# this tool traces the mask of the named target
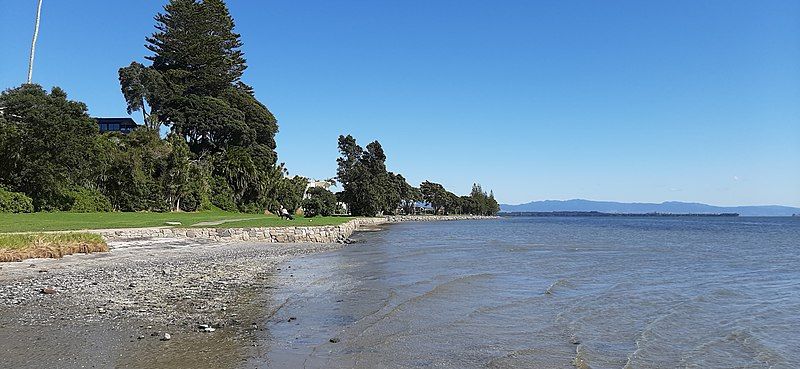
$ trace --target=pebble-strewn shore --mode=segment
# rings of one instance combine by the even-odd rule
[[[280,306],[280,302],[273,301],[270,290],[291,282],[292,274],[277,278],[277,268],[291,268],[290,259],[301,255],[338,248],[359,227],[377,226],[388,222],[478,219],[474,217],[425,217],[362,218],[334,227],[293,227],[281,229],[231,229],[210,231],[168,228],[104,231],[112,251],[106,253],[68,256],[62,259],[38,259],[0,265],[0,353],[3,357],[3,367],[24,368],[142,367],[157,368],[238,367],[242,360],[259,352],[254,335],[272,318],[267,306]]]
[[[247,343],[263,325],[270,290],[292,280],[275,280],[276,269],[292,257],[338,248],[342,244],[282,244],[266,246],[256,243],[237,243],[221,246],[214,243],[182,243],[178,240],[169,245],[121,248],[102,254],[68,256],[63,259],[36,259],[21,263],[3,263],[0,267],[0,353],[3,357],[3,367],[17,368],[144,367],[225,367],[239,362],[243,349],[259,349]],[[197,352],[193,347],[199,346],[207,346]]]

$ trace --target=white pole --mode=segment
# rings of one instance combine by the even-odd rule
[[[39,0],[37,10],[36,17],[35,28],[32,41],[31,50],[29,60],[29,64],[27,82],[28,84],[32,83],[33,63],[34,63],[35,49],[36,43],[38,36],[41,10],[42,6],[42,0]]]

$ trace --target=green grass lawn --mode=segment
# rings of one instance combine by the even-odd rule
[[[276,216],[272,215],[249,214],[218,211],[188,213],[130,213],[122,212],[100,213],[69,213],[63,212],[20,214],[12,214],[0,213],[0,233],[74,230],[148,227],[165,226],[167,222],[180,222],[182,227],[192,227],[199,223],[238,220],[207,227],[253,227],[322,225],[341,224],[353,218],[343,217],[322,217],[310,218],[296,217],[294,221],[282,220]]]

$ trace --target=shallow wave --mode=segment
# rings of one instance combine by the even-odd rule
[[[767,346],[757,337],[747,330],[735,330],[723,337],[701,343],[682,355],[680,361],[681,366],[690,367],[763,367],[768,368],[791,367],[784,357]]]
[[[405,300],[395,305],[387,312],[380,315],[378,319],[366,325],[356,336],[362,336],[382,322],[392,317],[409,306],[420,302],[426,299],[432,298],[444,293],[448,290],[453,289],[463,288],[464,285],[468,285],[473,282],[492,278],[494,274],[486,273],[476,274],[463,276],[438,284],[428,291]],[[377,315],[383,308],[375,312]],[[388,303],[385,307],[389,307]]]
[[[557,280],[548,286],[548,287],[544,292],[545,295],[552,295],[557,287],[568,286],[569,282],[566,278],[562,278]]]

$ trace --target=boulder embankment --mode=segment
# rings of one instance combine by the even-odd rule
[[[496,219],[494,217],[459,215],[447,216],[432,216],[390,216],[367,218],[357,218],[343,224],[334,226],[301,226],[279,227],[229,228],[181,228],[173,227],[121,229],[92,231],[100,234],[108,241],[139,239],[168,238],[203,240],[222,242],[245,242],[249,241],[271,243],[328,243],[345,242],[359,227],[368,227],[388,223],[427,221],[442,221],[463,220]]]
[[[499,219],[499,216],[487,216],[465,215],[399,215],[397,216],[386,216],[386,221],[390,223],[411,222],[436,221],[447,221],[470,220],[476,220]]]

